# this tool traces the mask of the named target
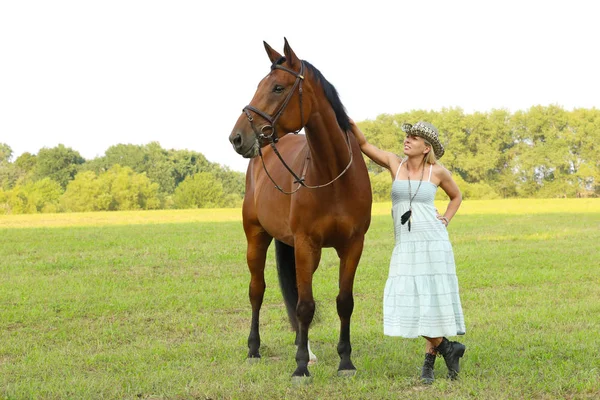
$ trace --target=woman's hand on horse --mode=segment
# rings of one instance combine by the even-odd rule
[[[356,138],[358,143],[361,148],[364,144],[368,143],[367,142],[366,138],[362,132],[351,118],[349,118],[349,121],[352,133],[354,134]]]

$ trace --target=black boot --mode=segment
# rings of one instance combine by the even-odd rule
[[[457,379],[460,368],[459,365],[459,360],[464,354],[466,347],[462,344],[458,342],[448,340],[444,337],[440,345],[435,348],[436,352],[440,353],[443,357],[445,361],[446,365],[448,369],[448,377],[453,380]]]
[[[421,379],[424,384],[432,384],[434,380],[434,365],[436,358],[436,354],[426,353],[424,363],[422,369],[421,375]]]

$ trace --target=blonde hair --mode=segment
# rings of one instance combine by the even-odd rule
[[[435,155],[433,147],[426,139],[423,139],[426,146],[430,147],[430,151],[424,156],[424,159],[425,163],[432,164],[436,164],[437,160],[437,158]]]

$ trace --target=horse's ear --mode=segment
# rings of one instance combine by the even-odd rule
[[[291,48],[286,38],[284,38],[285,43],[284,48],[284,52],[286,59],[291,67],[298,67],[300,61],[294,52]]]
[[[272,63],[276,62],[277,61],[283,57],[268,44],[264,41],[263,41],[265,49],[268,55],[271,62]]]

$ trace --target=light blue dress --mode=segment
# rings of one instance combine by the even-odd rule
[[[466,331],[460,298],[453,251],[446,228],[442,222],[437,219],[434,202],[437,186],[430,182],[432,167],[429,167],[429,180],[426,181],[427,171],[419,189],[412,202],[411,230],[408,232],[408,223],[401,225],[401,217],[409,208],[409,187],[408,180],[397,180],[397,174],[392,186],[392,214],[395,230],[395,244],[390,263],[389,273],[384,292],[384,335],[411,338],[422,336],[441,337],[463,335]],[[414,196],[420,180],[410,180],[411,190]]]

